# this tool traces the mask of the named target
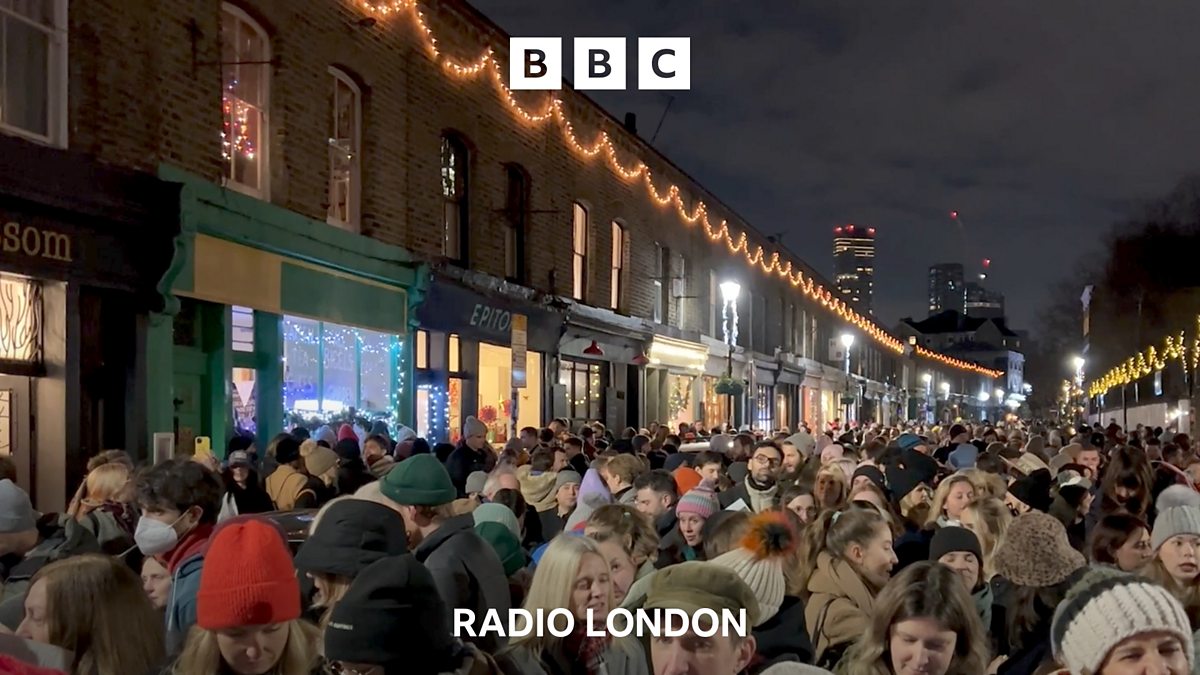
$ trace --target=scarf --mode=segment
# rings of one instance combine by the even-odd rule
[[[777,482],[769,486],[764,486],[755,481],[751,475],[747,474],[745,485],[747,492],[751,502],[749,505],[752,512],[759,513],[772,509],[774,505],[775,496],[778,491],[778,484]]]
[[[611,638],[607,635],[600,637],[587,637],[585,627],[580,626],[569,636],[563,640],[563,655],[572,663],[576,663],[583,666],[587,675],[606,675],[607,671],[605,663],[604,655],[610,644]]]
[[[204,551],[213,533],[214,527],[208,524],[203,524],[196,527],[186,534],[172,550],[158,556],[170,574],[174,575],[179,566],[185,561]]]

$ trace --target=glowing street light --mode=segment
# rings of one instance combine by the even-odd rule
[[[933,377],[930,373],[927,373],[923,374],[922,379],[926,385],[929,385],[932,381]]]
[[[995,398],[999,401],[1003,400],[1005,396],[1005,391],[1000,388],[996,388],[994,392]]]

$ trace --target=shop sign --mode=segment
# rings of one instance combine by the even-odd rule
[[[512,388],[517,389],[525,388],[527,384],[527,375],[526,371],[527,361],[527,324],[526,317],[521,314],[511,314],[511,320]]]
[[[561,333],[563,317],[560,313],[541,308],[531,303],[499,297],[489,297],[451,282],[434,281],[430,287],[424,300],[416,311],[423,329],[458,333],[460,337],[503,346],[512,346],[518,319],[524,323],[520,330],[525,336],[526,347],[535,351],[548,352],[556,350]]]
[[[15,221],[8,221],[0,231],[0,251],[9,254],[17,254],[31,258],[38,258],[69,263],[73,262],[71,238],[66,234],[29,225],[23,225]]]

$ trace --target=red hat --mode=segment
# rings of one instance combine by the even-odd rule
[[[301,593],[291,555],[284,539],[277,528],[259,519],[248,519],[221,527],[212,538],[205,555],[197,598],[197,626],[210,630],[281,623],[299,618],[301,614]]]
[[[697,471],[691,467],[685,465],[679,467],[672,473],[677,487],[677,494],[681,496],[693,489],[701,482],[701,477]]]
[[[337,441],[348,440],[353,440],[358,443],[359,438],[353,427],[349,424],[342,424],[339,428],[337,436]]]

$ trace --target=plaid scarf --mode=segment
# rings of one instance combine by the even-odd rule
[[[610,636],[590,637],[586,636],[586,629],[581,627],[574,631],[571,635],[564,639],[563,646],[563,653],[568,658],[583,666],[587,675],[607,675],[604,654],[611,642]]]

